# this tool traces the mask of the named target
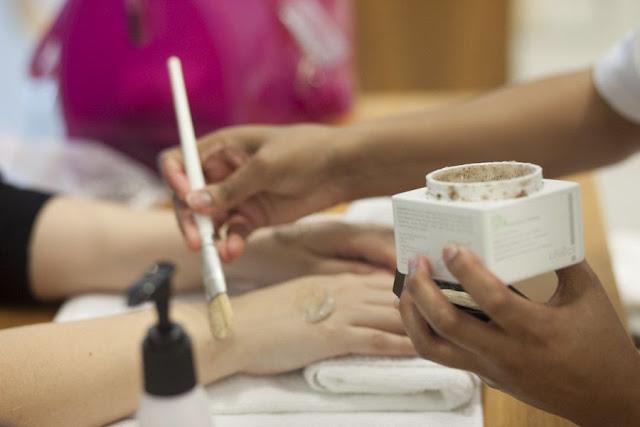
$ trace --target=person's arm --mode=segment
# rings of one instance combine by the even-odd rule
[[[387,274],[369,275],[310,276],[231,298],[236,319],[232,336],[223,341],[212,340],[204,305],[174,304],[171,317],[184,326],[192,338],[197,375],[200,383],[209,383],[238,372],[260,375],[295,370],[317,360],[354,353],[359,354],[399,356],[415,355],[415,350],[405,333],[395,303],[396,297],[388,291],[391,276]],[[129,415],[135,410],[141,390],[141,342],[146,329],[154,322],[155,315],[148,309],[134,313],[73,322],[41,324],[0,331],[0,425],[104,425]],[[306,303],[315,302],[323,295],[333,298],[335,306],[329,316],[315,323],[305,320]]]
[[[154,321],[154,315],[150,309],[128,314],[75,322],[39,324],[0,331],[0,383],[3,387],[0,402],[0,425],[105,425],[130,414],[135,408],[142,389],[141,344],[145,331]],[[176,305],[171,315],[188,330],[193,342],[197,373],[201,382],[210,382],[233,373],[238,369],[231,356],[233,351],[226,351],[209,341],[210,333],[203,313],[194,306]]]
[[[150,210],[135,210],[113,203],[55,196],[47,202],[38,214],[30,238],[28,260],[32,293],[40,300],[63,298],[82,293],[102,291],[121,292],[138,276],[145,267],[159,260],[170,260],[177,265],[175,287],[177,291],[202,289],[200,255],[187,250],[176,225],[172,212],[166,209]],[[262,230],[250,237],[245,255],[224,267],[227,278],[231,281],[240,280],[265,284],[271,284],[310,274],[365,273],[382,270],[393,271],[395,260],[392,231],[389,227],[328,221],[315,223],[290,225]]]
[[[345,156],[350,163],[359,158],[361,167],[354,171],[350,185],[351,197],[388,194],[424,185],[424,175],[428,171],[448,165],[487,161],[516,160],[535,163],[542,166],[546,176],[558,176],[606,165],[623,159],[640,148],[640,126],[629,121],[618,114],[604,101],[595,89],[591,69],[522,85],[507,87],[468,101],[454,104],[438,110],[352,125],[344,130],[351,134]]]
[[[588,426],[614,425],[619,426],[639,425],[640,416],[640,355],[625,330],[598,279],[585,262],[558,271],[558,289],[547,304],[531,301],[514,294],[471,253],[463,247],[449,246],[442,252],[447,268],[492,320],[488,324],[455,308],[431,278],[431,267],[428,259],[420,256],[409,264],[409,275],[400,299],[400,309],[407,332],[421,356],[446,365],[475,372],[489,385],[506,392],[527,403],[571,420],[579,425]]]
[[[422,186],[426,172],[447,165],[496,160],[517,160],[542,164],[547,176],[555,176],[604,165],[620,160],[640,147],[640,127],[613,110],[596,91],[590,69],[527,84],[507,87],[469,101],[454,104],[439,110],[423,112],[339,127],[304,125],[285,127],[252,126],[226,129],[204,138],[198,145],[210,185],[201,191],[190,193],[179,149],[172,149],[163,154],[161,164],[164,177],[176,194],[178,215],[188,244],[194,249],[199,243],[192,217],[194,211],[212,216],[229,225],[229,239],[222,245],[228,260],[242,254],[244,239],[255,228],[289,221],[339,202],[367,196],[386,195]]]

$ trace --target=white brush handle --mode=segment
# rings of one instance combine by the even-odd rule
[[[171,57],[168,61],[168,66],[174,103],[174,107],[177,119],[179,133],[186,171],[189,181],[192,190],[202,189],[205,185],[204,177],[201,169],[199,155],[197,149],[197,144],[190,111],[180,60],[176,57]]]
[[[176,56],[168,59],[168,67],[173,97],[186,173],[192,190],[196,190],[206,187],[200,163],[195,133],[192,120],[180,61]],[[218,253],[213,242],[214,227],[210,217],[196,214],[195,218],[202,243],[203,280],[207,294],[210,299],[221,293],[226,293],[226,283]]]

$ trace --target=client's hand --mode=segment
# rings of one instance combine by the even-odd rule
[[[581,425],[629,425],[640,421],[640,411],[636,402],[640,401],[640,356],[625,331],[599,281],[586,263],[581,264],[558,271],[559,287],[547,305],[533,302],[513,294],[467,250],[451,246],[443,254],[448,268],[479,305],[494,320],[487,324],[454,308],[432,280],[428,260],[423,257],[411,265],[407,286],[401,297],[400,309],[405,326],[419,353],[424,357],[450,366],[475,372],[489,384],[535,406],[570,419]]]
[[[245,294],[232,300],[235,316],[234,335],[230,338],[241,372],[255,374],[268,374],[288,371],[303,367],[312,362],[329,357],[351,354],[382,355],[416,355],[413,345],[405,333],[398,311],[395,307],[396,298],[391,291],[392,276],[386,274],[362,275],[310,276]],[[328,313],[326,318],[319,320]]]
[[[321,274],[354,273],[361,274],[384,271],[393,272],[395,268],[395,256],[393,230],[385,226],[370,224],[359,224],[336,221],[323,221],[319,222],[300,223],[262,229],[251,235],[248,242],[245,254],[224,267],[232,277],[264,284],[271,284],[281,282],[304,275]]]

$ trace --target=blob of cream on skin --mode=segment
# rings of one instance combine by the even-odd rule
[[[336,305],[335,299],[328,289],[312,288],[304,291],[299,294],[296,304],[300,309],[302,315],[305,321],[312,324],[320,322],[326,319],[332,314],[335,309]]]

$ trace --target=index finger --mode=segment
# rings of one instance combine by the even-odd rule
[[[448,269],[485,313],[495,322],[505,329],[510,329],[522,333],[528,331],[537,313],[533,309],[536,303],[521,297],[513,292],[498,278],[483,265],[478,258],[465,248],[454,245],[448,245],[443,252],[443,257]]]
[[[503,334],[496,327],[481,321],[455,308],[430,276],[431,272],[429,264],[426,258],[420,257],[410,263],[410,271],[407,277],[407,290],[417,309],[430,325],[438,334],[459,346],[477,354],[492,354],[497,348],[503,348],[506,344]]]
[[[184,167],[182,155],[181,151],[179,147],[175,147],[161,152],[158,158],[159,169],[165,181],[177,196],[180,200],[184,201],[190,190],[190,186]]]
[[[403,293],[400,298],[399,303],[399,309],[407,335],[410,337],[414,345],[420,356],[438,363],[455,368],[467,370],[478,373],[483,373],[483,371],[477,355],[462,348],[436,334],[421,314],[411,298],[407,293]]]

